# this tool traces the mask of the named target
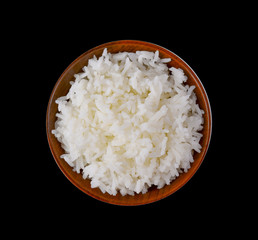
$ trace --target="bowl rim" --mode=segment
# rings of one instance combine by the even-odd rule
[[[203,162],[209,148],[211,140],[213,124],[212,117],[212,112],[210,102],[205,88],[202,82],[199,77],[189,65],[180,57],[176,54],[170,50],[164,47],[152,42],[139,40],[116,40],[100,44],[92,48],[91,48],[84,52],[72,61],[65,69],[59,77],[54,86],[51,92],[48,102],[46,114],[46,133],[49,147],[56,163],[62,172],[71,183],[84,193],[102,202],[114,205],[129,206],[134,206],[143,205],[151,203],[156,202],[167,197],[171,195],[183,187],[195,174]],[[159,48],[166,51],[177,58],[187,67],[191,74],[193,74],[200,84],[201,90],[205,99],[205,105],[207,102],[207,106],[208,114],[207,114],[209,121],[209,128],[207,144],[204,149],[201,150],[203,153],[202,157],[195,169],[191,174],[188,174],[184,181],[177,185],[172,192],[168,192],[158,199],[155,199],[141,203],[137,203],[129,204],[118,202],[106,201],[100,197],[89,192],[84,189],[72,178],[67,174],[65,169],[60,165],[58,158],[61,156],[57,156],[51,143],[50,139],[50,135],[52,130],[49,130],[49,122],[50,106],[57,88],[62,80],[64,75],[66,74],[73,65],[86,55],[100,48],[107,47],[111,45],[118,44],[126,44],[129,43],[139,45],[147,45],[155,48]]]

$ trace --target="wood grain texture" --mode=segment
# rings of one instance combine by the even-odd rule
[[[67,178],[80,190],[98,200],[112,204],[129,206],[146,204],[160,200],[172,194],[188,182],[200,166],[206,154],[210,142],[212,126],[212,119],[210,106],[208,98],[204,88],[198,77],[190,67],[179,57],[172,52],[160,46],[150,43],[141,41],[129,40],[123,40],[121,41],[110,42],[96,47],[84,53],[70,64],[60,77],[55,85],[50,97],[47,110],[46,121],[46,128],[49,145],[54,158],[57,164]],[[204,127],[202,131],[203,136],[200,142],[202,149],[200,153],[194,153],[194,161],[191,165],[191,167],[187,173],[183,173],[170,184],[165,186],[161,190],[154,187],[149,188],[149,191],[145,194],[137,194],[134,196],[122,196],[119,192],[116,196],[112,196],[107,193],[103,194],[98,188],[91,189],[90,184],[90,180],[84,180],[81,175],[74,172],[70,166],[62,159],[60,157],[64,152],[60,144],[51,132],[54,126],[56,120],[57,106],[55,102],[56,99],[67,94],[69,90],[70,86],[69,82],[74,80],[74,74],[82,71],[83,66],[87,65],[89,59],[95,55],[100,57],[105,47],[109,52],[114,53],[126,51],[129,52],[134,52],[138,50],[153,51],[159,50],[161,58],[170,58],[173,60],[167,64],[170,67],[174,66],[174,67],[183,69],[188,78],[187,84],[196,86],[195,92],[197,96],[197,101],[201,109],[205,110],[204,119]]]

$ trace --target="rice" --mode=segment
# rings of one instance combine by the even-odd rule
[[[171,59],[161,59],[158,52],[139,51],[135,53],[129,52],[123,52],[112,54],[105,49],[101,57],[94,57],[88,61],[88,65],[83,67],[81,72],[74,75],[75,80],[71,82],[71,87],[67,95],[57,98],[58,110],[55,128],[52,132],[61,144],[65,152],[61,157],[79,174],[85,179],[90,179],[92,188],[98,188],[104,193],[116,195],[119,191],[122,195],[140,193],[146,193],[149,187],[155,185],[159,189],[173,181],[180,173],[188,171],[193,161],[193,153],[202,151],[199,142],[203,134],[199,132],[202,128],[204,111],[199,108],[194,90],[195,86],[186,85],[187,78],[182,69],[168,68],[167,64]]]

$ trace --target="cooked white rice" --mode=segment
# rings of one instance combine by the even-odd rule
[[[159,52],[138,51],[134,53],[130,52],[122,52],[115,54],[108,53],[106,48],[101,57],[89,59],[87,66],[83,67],[83,72],[74,75],[75,78],[67,95],[56,100],[58,107],[57,119],[53,133],[61,144],[66,153],[61,156],[78,174],[82,174],[84,179],[90,178],[92,188],[99,187],[102,192],[116,195],[119,191],[122,195],[148,192],[149,187],[154,185],[161,189],[165,184],[170,184],[182,171],[187,172],[194,160],[193,157],[194,151],[200,152],[201,148],[199,141],[202,136],[199,132],[202,128],[204,111],[199,108],[194,91],[195,87],[186,85],[187,78],[182,69],[170,68],[165,64],[172,59],[159,59]]]

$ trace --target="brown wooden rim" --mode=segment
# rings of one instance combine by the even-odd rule
[[[103,202],[117,205],[130,206],[143,205],[151,203],[163,199],[168,196],[169,196],[175,192],[187,183],[192,177],[196,173],[204,159],[209,147],[212,133],[212,116],[210,102],[208,96],[204,87],[201,81],[198,76],[188,64],[181,58],[177,55],[171,51],[154,43],[137,40],[120,40],[116,41],[113,41],[102,44],[90,49],[82,54],[73,61],[68,66],[61,75],[55,85],[51,93],[48,103],[46,115],[46,132],[49,145],[52,154],[58,166],[70,182],[83,192],[90,196]],[[58,156],[56,156],[53,148],[50,143],[49,136],[50,131],[48,131],[49,126],[48,125],[48,121],[50,109],[50,102],[54,99],[52,99],[57,87],[63,76],[70,69],[73,64],[81,59],[85,55],[97,49],[110,46],[116,44],[125,45],[129,43],[130,44],[144,45],[147,46],[154,47],[158,50],[164,51],[169,55],[173,55],[174,59],[180,60],[185,66],[190,73],[195,76],[198,81],[198,86],[201,90],[202,95],[205,100],[205,104],[208,111],[209,129],[208,139],[207,141],[208,143],[202,151],[203,153],[201,161],[198,164],[195,171],[188,175],[186,179],[180,184],[178,184],[174,191],[163,195],[162,198],[156,200],[156,199],[144,202],[144,203],[137,204],[131,203],[133,204],[127,204],[119,202],[109,202],[105,201],[98,196],[86,191],[79,186],[74,180],[67,175],[66,171],[62,167],[57,160]]]

